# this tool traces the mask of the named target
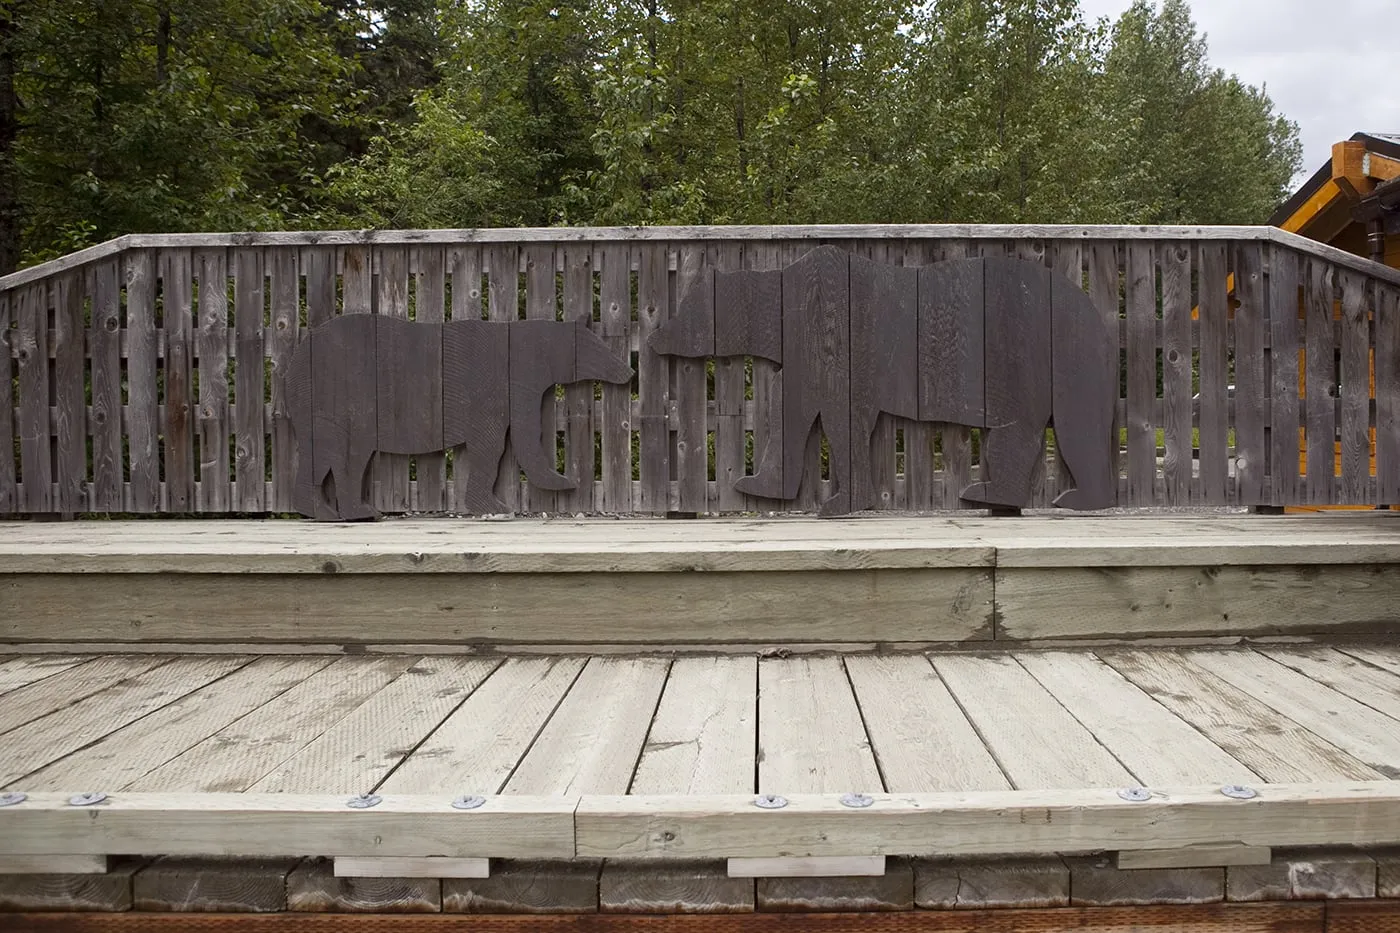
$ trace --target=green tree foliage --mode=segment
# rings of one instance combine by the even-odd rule
[[[460,226],[571,223],[993,222],[1259,223],[1284,195],[1300,161],[1297,133],[1262,91],[1212,67],[1185,0],[1138,1],[1115,23],[1087,21],[1072,0],[375,0],[0,0],[0,214],[13,190],[29,260],[127,231],[322,226]]]

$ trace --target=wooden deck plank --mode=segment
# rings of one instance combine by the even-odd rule
[[[4,734],[26,723],[81,700],[124,680],[154,668],[168,660],[160,657],[118,656],[98,658],[36,681],[7,693],[0,700],[0,734]]]
[[[1400,674],[1400,649],[1393,647],[1372,647],[1348,646],[1340,649],[1345,653],[1372,665],[1394,673]]]
[[[1016,789],[1048,789],[1122,786],[1135,783],[1134,777],[1066,709],[1020,665],[1010,656],[949,656],[933,658],[933,665]]]
[[[1059,702],[1141,781],[1148,785],[1248,783],[1259,777],[1199,732],[1096,657],[1086,652],[1019,652],[1014,656]]]
[[[497,794],[580,672],[584,662],[577,657],[508,659],[382,784],[381,793],[440,793],[446,790],[461,794]]]
[[[1191,651],[1184,655],[1193,664],[1250,693],[1275,710],[1389,777],[1400,777],[1400,723],[1271,659],[1250,651],[1219,652]]]
[[[0,785],[6,785],[155,711],[249,663],[247,656],[177,658],[112,686],[11,732],[5,736],[5,750],[0,763]]]
[[[93,655],[44,655],[30,656],[18,655],[0,660],[0,694],[4,694],[62,672],[92,660]]]
[[[357,658],[342,658],[132,783],[129,788],[136,791],[207,792],[243,792],[409,668],[415,659],[411,657]]]
[[[451,657],[433,657],[420,660],[384,688],[248,789],[254,792],[326,793],[361,793],[371,791],[469,696],[499,664],[498,660]]]
[[[632,794],[703,793],[707,794],[754,793],[757,732],[757,659],[753,657],[705,657],[674,660],[630,789]]]
[[[1193,725],[1223,749],[1270,782],[1375,780],[1382,774],[1289,719],[1282,718],[1249,691],[1241,690],[1187,662],[1177,651],[1137,650],[1131,651],[1098,652],[1100,657],[1162,704]]]
[[[797,657],[762,661],[759,666],[759,792],[786,795],[804,793],[879,792],[883,785],[855,697],[839,657]]]
[[[1301,674],[1394,719],[1400,720],[1400,676],[1378,668],[1333,648],[1318,647],[1314,648],[1258,648],[1259,652]]]
[[[58,791],[95,787],[110,791],[125,789],[136,780],[301,682],[331,662],[329,657],[292,657],[263,657],[92,743],[25,777],[23,785],[27,791]]]
[[[922,656],[851,655],[844,660],[885,786],[890,792],[961,791],[1009,789],[1011,785],[927,659]]]
[[[669,669],[669,661],[653,658],[591,658],[505,786],[504,793],[531,795],[611,794],[624,793],[629,786]]]

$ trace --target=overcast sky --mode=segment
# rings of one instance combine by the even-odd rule
[[[1266,85],[1277,110],[1298,124],[1304,149],[1304,166],[1299,178],[1305,178],[1330,158],[1330,145],[1360,131],[1400,133],[1400,84],[1394,81],[1394,24],[1400,13],[1400,2],[1391,0],[1192,0],[1191,5],[1198,30],[1207,35],[1210,62],[1255,86]],[[1129,0],[1080,0],[1087,19],[1105,16],[1115,19],[1129,6]]]

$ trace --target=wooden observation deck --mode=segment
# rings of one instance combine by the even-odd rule
[[[0,468],[0,662],[0,928],[140,930],[193,921],[248,931],[330,922],[437,929],[416,911],[483,914],[463,929],[828,930],[1389,930],[1400,911],[1400,511],[1273,515],[1287,505],[1400,503],[1400,275],[1274,229],[847,227],[137,236],[0,280],[1,436],[13,439]],[[1045,330],[1044,346],[992,321],[999,314]],[[1320,455],[1299,467],[1298,432]]]

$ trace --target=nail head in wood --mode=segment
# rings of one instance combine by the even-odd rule
[[[788,802],[786,798],[779,795],[771,794],[764,794],[758,796],[755,800],[755,806],[764,809],[780,809],[786,807]]]
[[[1258,792],[1252,788],[1246,786],[1230,784],[1226,785],[1221,788],[1221,793],[1226,796],[1234,799],[1245,800],[1253,799],[1258,796]]]
[[[80,807],[96,805],[106,800],[108,795],[104,792],[87,792],[74,795],[69,798],[68,803],[72,806]]]

